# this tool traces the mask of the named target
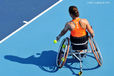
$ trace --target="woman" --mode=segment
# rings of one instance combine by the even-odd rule
[[[72,48],[74,50],[83,50],[88,48],[87,43],[88,45],[88,35],[87,30],[89,32],[92,37],[94,37],[94,32],[90,25],[89,26],[89,21],[88,23],[87,19],[80,19],[79,16],[79,12],[76,6],[70,6],[69,9],[69,13],[72,18],[72,21],[67,22],[64,28],[61,32],[56,38],[57,42],[68,30],[72,33],[70,35],[71,45],[73,45]]]

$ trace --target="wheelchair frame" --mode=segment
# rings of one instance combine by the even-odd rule
[[[103,62],[102,56],[98,47],[94,39],[90,36],[88,40],[90,44],[91,50],[86,49],[82,51],[74,50],[72,50],[72,48],[70,40],[68,37],[64,38],[61,43],[57,57],[56,64],[58,68],[62,68],[64,65],[67,59],[68,54],[69,55],[74,57],[79,60],[80,64],[80,69],[79,76],[82,74],[82,58],[85,57],[87,57],[85,56],[89,53],[93,53],[99,65],[101,66]],[[66,45],[64,44],[67,39],[67,44]],[[82,53],[84,56],[82,57],[81,58]],[[62,50],[66,49],[65,50],[65,51]],[[98,59],[97,57],[98,57],[100,58]],[[98,54],[98,56],[96,55],[97,54]],[[94,52],[98,52],[96,53]],[[64,45],[66,46],[63,46]]]

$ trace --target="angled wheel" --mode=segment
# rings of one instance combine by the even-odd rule
[[[89,42],[93,53],[97,61],[100,66],[103,64],[103,61],[101,53],[99,48],[98,47],[98,46],[95,41],[91,36],[89,39]]]
[[[67,36],[65,39],[63,39],[60,45],[59,51],[57,57],[56,64],[58,68],[62,68],[66,61],[69,51],[70,44],[70,40]]]

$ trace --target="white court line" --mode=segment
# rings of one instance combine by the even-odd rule
[[[23,21],[23,23],[27,24],[28,22],[27,21]]]
[[[29,24],[31,23],[39,17],[43,15],[45,13],[51,9],[55,6],[59,4],[59,3],[63,1],[64,0],[60,0],[54,4],[44,11],[38,15],[28,22],[26,21],[22,21],[26,23],[27,24],[25,24],[19,28],[15,31],[10,34],[6,37],[0,41],[0,43],[4,42],[6,40],[19,31]]]

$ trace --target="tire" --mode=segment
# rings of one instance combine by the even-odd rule
[[[57,57],[56,63],[58,68],[62,68],[64,65],[67,59],[68,54],[69,52],[70,44],[70,40],[67,36],[65,39],[63,39],[60,45],[59,51]]]
[[[99,63],[97,64],[101,66],[103,63],[103,62],[102,56],[100,50],[97,45],[95,41],[95,40],[90,37],[89,41],[91,48],[97,62]]]

